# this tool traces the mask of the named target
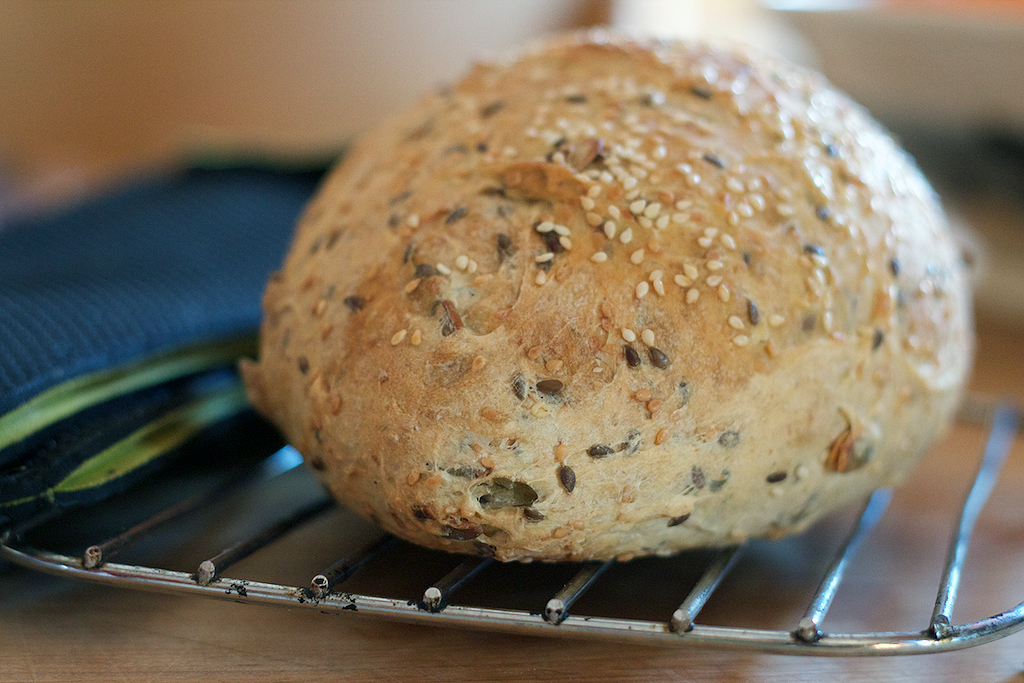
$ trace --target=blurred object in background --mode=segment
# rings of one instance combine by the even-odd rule
[[[349,136],[411,101],[417,94],[462,74],[469,62],[553,32],[607,21],[606,0],[261,0],[0,0],[0,159],[0,213],[75,195],[131,172],[175,162],[196,150],[252,150],[274,156],[324,155],[338,149]]]

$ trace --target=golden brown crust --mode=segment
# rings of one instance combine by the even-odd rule
[[[966,280],[938,202],[912,162],[864,112],[819,77],[769,59],[692,44],[635,41],[595,33],[561,38],[507,63],[479,66],[453,88],[433,95],[364,136],[308,206],[283,269],[267,286],[260,362],[242,367],[254,405],[278,424],[340,500],[398,535],[427,546],[513,559],[625,558],[798,531],[828,511],[898,479],[949,421],[969,369],[972,340]]]

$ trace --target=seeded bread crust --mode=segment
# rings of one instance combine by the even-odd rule
[[[476,66],[465,79],[368,132],[326,181],[303,215],[287,260],[266,289],[260,361],[242,363],[252,404],[279,426],[339,501],[399,536],[429,547],[512,560],[624,559],[801,531],[825,513],[898,481],[949,423],[969,370],[973,342],[966,276],[936,197],[910,159],[864,111],[818,76],[770,58],[701,45],[637,40],[598,32],[558,38],[505,62]]]

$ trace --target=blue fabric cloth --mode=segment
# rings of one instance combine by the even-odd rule
[[[126,362],[160,350],[237,333],[259,325],[261,292],[270,273],[280,265],[297,217],[321,178],[322,171],[284,172],[261,168],[238,168],[221,170],[195,169],[170,177],[152,178],[57,214],[16,223],[0,232],[0,416],[40,392],[75,376]]]
[[[193,169],[168,177],[150,178],[61,212],[15,223],[0,231],[0,417],[45,390],[79,376],[145,358],[175,348],[255,331],[260,321],[262,291],[270,273],[280,265],[299,214],[322,177],[324,168],[299,173],[251,167],[227,169]],[[213,451],[221,461],[233,450],[250,458],[280,445],[270,427],[249,411],[210,428],[197,439],[121,475],[86,489],[56,496],[52,489],[83,461],[189,399],[204,385],[233,371],[228,366],[118,396],[57,422],[0,450],[0,528],[53,508],[67,508],[94,502],[124,490],[145,475],[173,461],[206,462]]]

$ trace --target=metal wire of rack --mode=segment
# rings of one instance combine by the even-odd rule
[[[903,655],[957,650],[993,641],[1024,629],[1024,602],[984,619],[956,625],[952,617],[975,522],[995,484],[1017,433],[1019,411],[1007,403],[987,407],[977,401],[968,403],[961,418],[988,424],[988,434],[978,470],[961,509],[952,533],[930,621],[922,631],[826,632],[822,624],[857,550],[882,518],[892,494],[889,489],[878,490],[868,499],[845,541],[840,545],[802,616],[789,630],[714,625],[698,622],[701,611],[746,550],[743,546],[722,549],[707,556],[703,569],[681,604],[665,606],[662,620],[595,615],[573,609],[577,602],[615,566],[615,562],[573,564],[574,573],[560,589],[544,588],[550,596],[545,603],[527,609],[456,602],[460,589],[481,581],[481,575],[498,563],[479,557],[467,558],[417,594],[383,597],[369,591],[347,592],[345,583],[374,564],[376,573],[403,572],[423,584],[429,583],[394,557],[403,543],[389,536],[366,543],[313,576],[306,586],[292,586],[227,576],[228,571],[245,558],[306,527],[334,505],[320,494],[286,515],[238,537],[223,550],[204,559],[190,572],[114,561],[145,538],[194,516],[261,479],[271,487],[294,462],[282,467],[282,462],[297,455],[286,447],[264,462],[258,476],[243,478],[232,472],[225,480],[176,501],[128,529],[88,546],[79,556],[45,549],[27,541],[34,529],[54,521],[51,514],[8,529],[0,538],[0,558],[42,572],[120,587],[209,597],[246,603],[314,609],[326,613],[356,613],[397,620],[530,634],[624,639],[670,645],[697,645],[772,653],[827,656]],[[536,574],[538,567],[520,564],[513,571]]]

